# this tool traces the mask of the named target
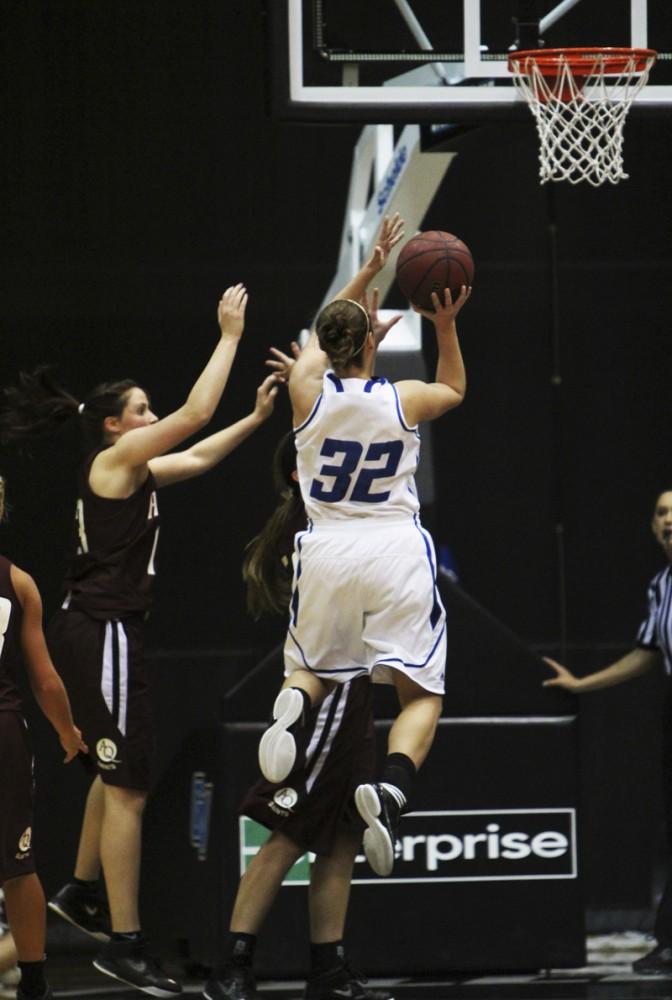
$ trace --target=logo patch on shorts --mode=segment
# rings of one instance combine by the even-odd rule
[[[290,814],[297,803],[299,797],[297,791],[290,787],[284,787],[274,793],[272,801],[269,803],[269,807],[275,812],[280,815],[286,816]]]
[[[117,746],[113,741],[107,738],[101,738],[96,745],[96,752],[98,760],[98,766],[103,769],[108,770],[114,770],[121,762],[117,757]]]
[[[15,856],[15,860],[23,860],[28,857],[31,849],[32,837],[32,828],[28,826],[19,839],[18,845],[19,849]]]

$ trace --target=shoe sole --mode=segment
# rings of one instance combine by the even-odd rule
[[[181,987],[176,990],[167,990],[157,986],[143,986],[126,979],[120,976],[115,972],[105,967],[98,959],[94,959],[92,965],[100,972],[130,987],[152,996],[163,998],[174,998],[182,993]]]
[[[93,932],[77,922],[55,902],[49,901],[47,905],[49,909],[76,928],[89,936],[94,938],[100,942],[104,943],[110,941],[110,935],[102,931]]]
[[[292,734],[286,730],[302,716],[304,698],[298,690],[289,688],[280,692],[275,701],[273,708],[274,723],[264,734],[260,741],[258,755],[261,772],[268,781],[275,784],[284,781],[291,771],[296,761],[296,743]]]
[[[367,825],[363,838],[363,847],[370,866],[378,876],[388,876],[392,872],[394,861],[394,846],[386,828],[380,820],[381,806],[379,798],[374,786],[367,784],[358,786],[355,792],[355,803],[361,817]]]

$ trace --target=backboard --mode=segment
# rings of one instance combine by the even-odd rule
[[[656,0],[558,0],[365,0],[267,0],[271,101],[273,113],[280,118],[312,121],[387,122],[471,122],[521,118],[529,112],[516,91],[506,61],[511,48],[603,46],[628,46],[657,49],[659,56],[649,82],[637,99],[632,112],[672,113],[672,18],[666,16],[667,3]]]

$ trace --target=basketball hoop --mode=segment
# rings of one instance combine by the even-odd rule
[[[596,187],[607,181],[615,184],[629,176],[623,170],[623,128],[630,105],[646,82],[657,55],[652,49],[607,48],[577,48],[519,51],[509,53],[508,65],[517,88],[527,101],[535,118],[540,144],[540,178],[542,184],[550,180],[566,180],[574,184],[584,180]]]

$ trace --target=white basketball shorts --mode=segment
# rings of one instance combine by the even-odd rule
[[[400,671],[431,693],[443,694],[446,653],[445,613],[436,584],[436,559],[432,539],[415,518],[388,520],[371,517],[315,523],[295,537],[294,576],[289,625],[285,648],[285,675],[297,669],[308,669],[318,675],[341,683],[366,672],[377,683],[393,683],[393,670]]]

